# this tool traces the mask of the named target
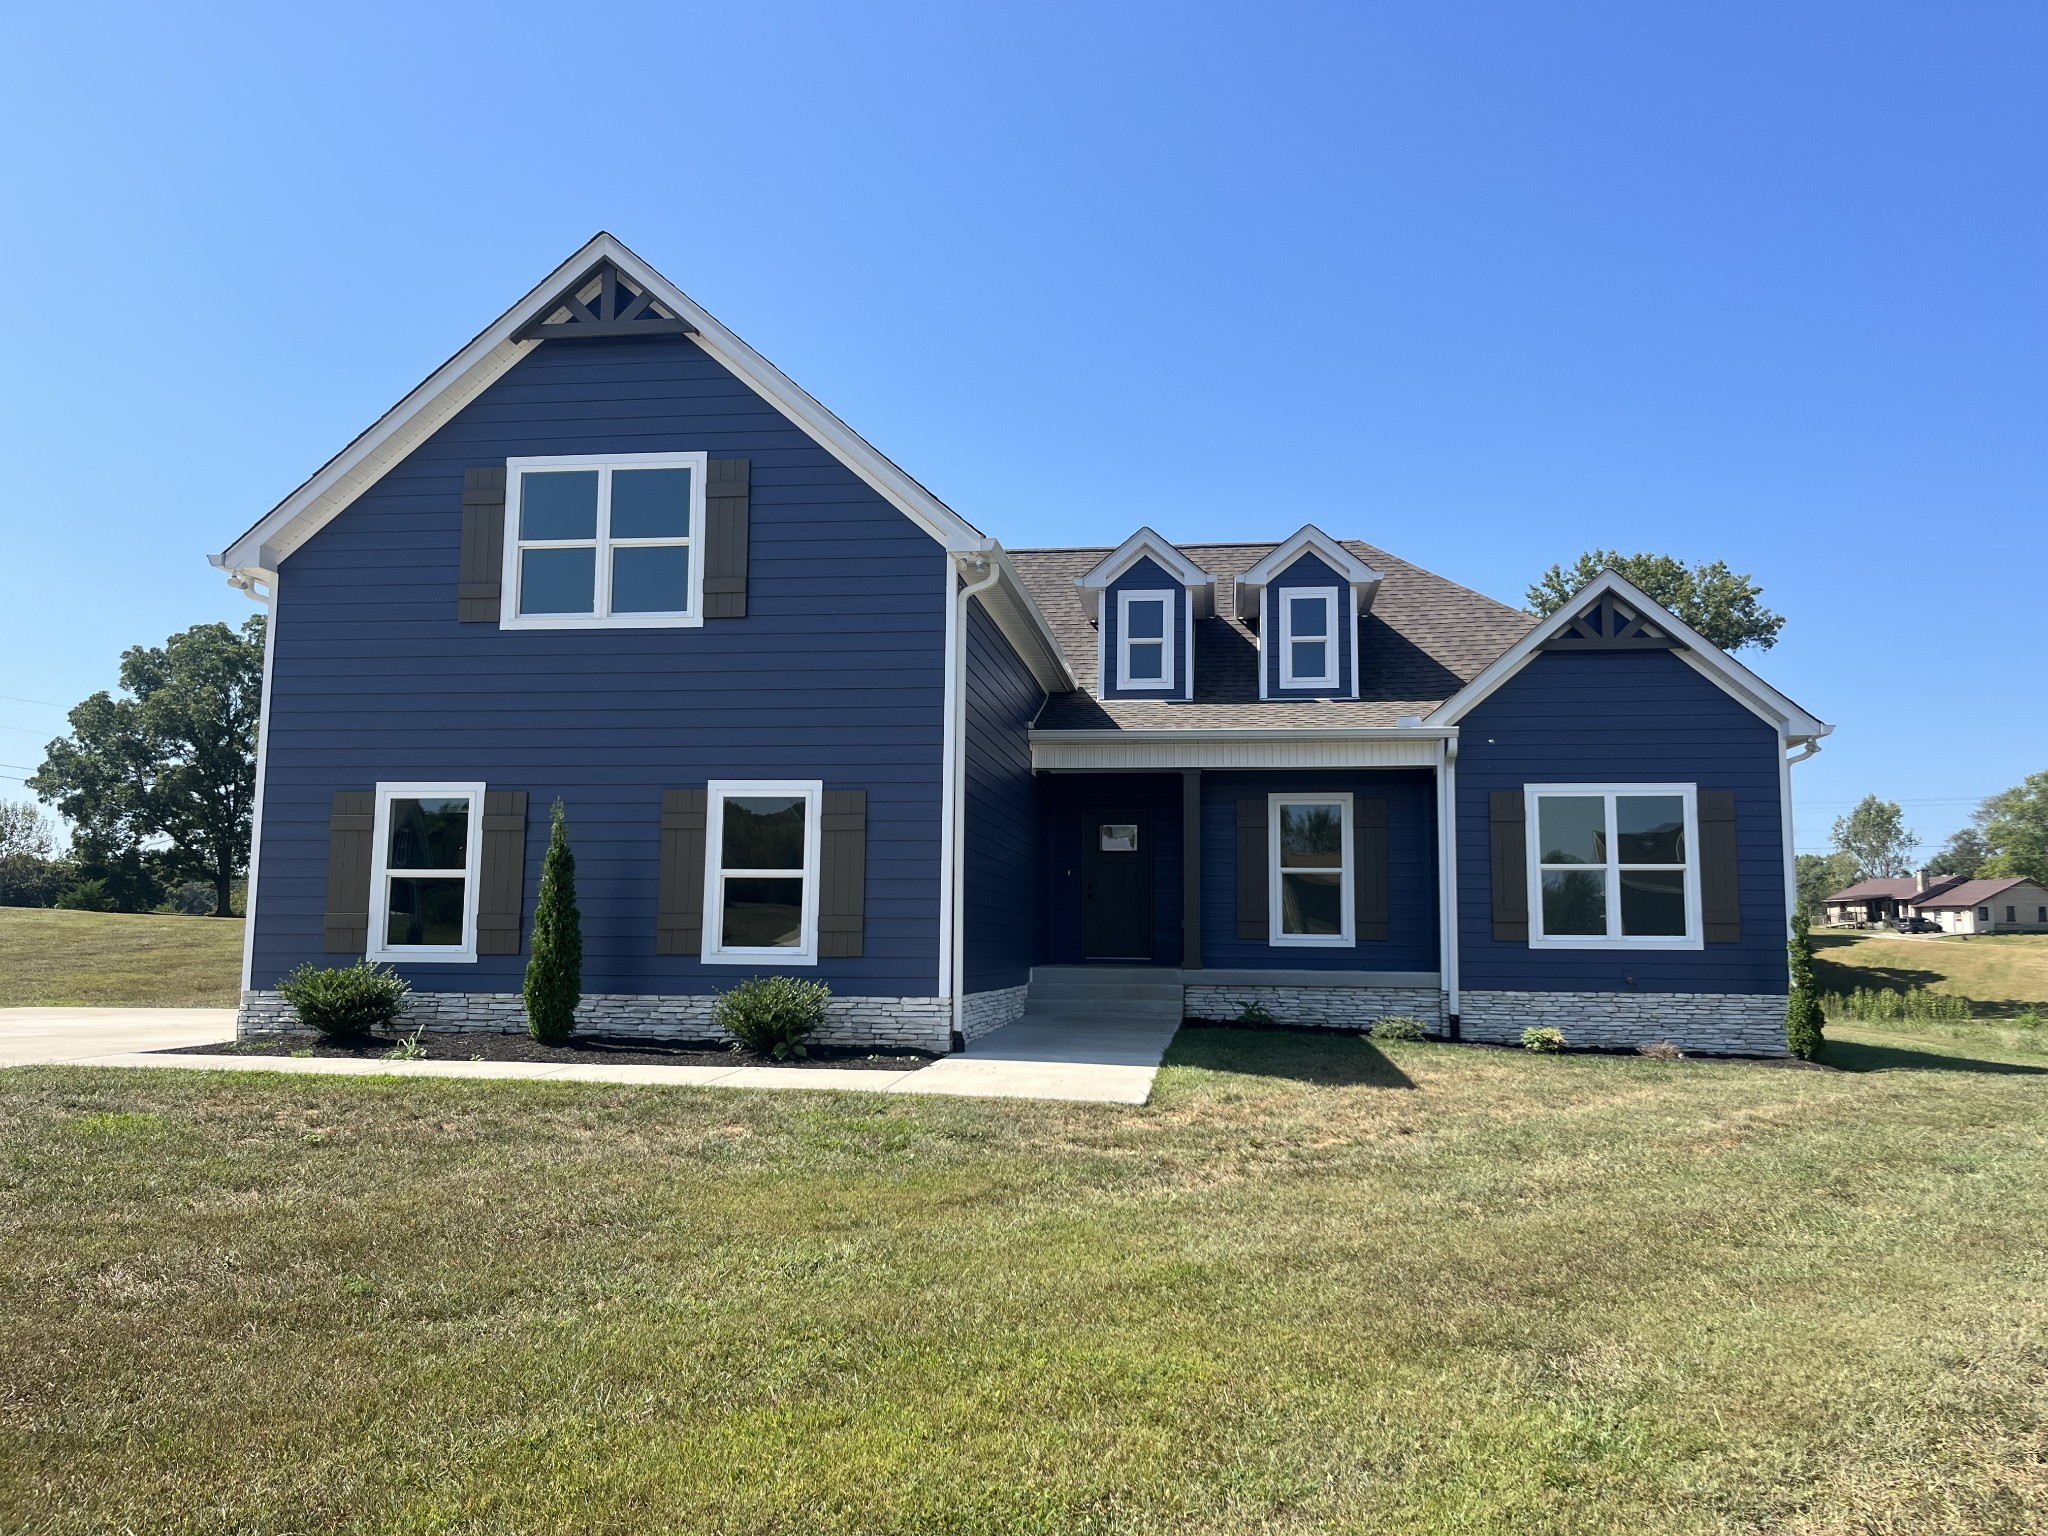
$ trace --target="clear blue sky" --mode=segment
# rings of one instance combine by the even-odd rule
[[[612,229],[976,524],[1014,546],[1116,540],[1143,522],[1182,540],[1277,537],[1312,519],[1514,602],[1543,567],[1597,544],[1666,551],[1750,570],[1791,623],[1761,669],[1839,730],[1798,776],[1803,849],[1824,844],[1827,819],[1868,790],[1901,799],[1931,843],[1961,821],[1973,799],[2048,766],[2048,653],[2040,640],[2048,549],[2048,10],[2038,5],[1430,4],[959,5],[31,7],[13,13],[0,96],[0,203],[10,320],[0,362],[7,565],[0,582],[0,774],[19,776],[72,701],[111,682],[123,646],[250,610],[204,561],[598,228]]]

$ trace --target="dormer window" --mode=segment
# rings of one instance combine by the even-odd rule
[[[1174,595],[1170,592],[1125,592],[1119,594],[1120,650],[1119,686],[1128,689],[1167,689],[1172,686],[1174,671],[1171,613]]]
[[[1334,588],[1284,590],[1281,594],[1281,637],[1282,687],[1287,688],[1335,688],[1338,684],[1338,664],[1334,617],[1338,610],[1338,591]]]

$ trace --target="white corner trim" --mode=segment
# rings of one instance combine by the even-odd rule
[[[477,957],[477,919],[479,907],[485,787],[483,782],[422,781],[383,781],[375,784],[371,879],[365,958],[370,961],[408,963],[473,963]],[[393,800],[417,798],[468,798],[470,805],[465,852],[464,879],[463,943],[459,946],[395,946],[385,943],[389,913],[389,877],[390,807]],[[449,872],[424,870],[398,873],[422,878],[445,877]]]
[[[1356,851],[1353,798],[1349,791],[1271,793],[1268,797],[1269,948],[1355,946],[1355,901]],[[1282,926],[1284,858],[1280,828],[1282,808],[1293,805],[1322,805],[1341,804],[1342,816],[1339,844],[1340,931],[1337,935],[1285,934]],[[1319,865],[1315,872],[1325,872]]]
[[[1691,783],[1531,783],[1524,785],[1527,895],[1529,918],[1529,949],[1628,951],[1643,950],[1703,950],[1704,939],[1696,785]],[[1629,796],[1676,796],[1682,800],[1686,859],[1682,867],[1687,930],[1683,936],[1628,937],[1621,934],[1620,875],[1615,809],[1616,799]],[[1606,936],[1545,934],[1542,930],[1542,880],[1539,799],[1564,796],[1603,797],[1605,804],[1609,861],[1602,865],[1579,865],[1572,868],[1589,872],[1600,870],[1605,881]],[[1628,865],[1632,868],[1669,869],[1679,866]]]
[[[711,780],[707,785],[704,909],[700,959],[706,965],[766,965],[813,966],[817,964],[822,835],[822,781],[763,781]],[[792,872],[784,870],[728,870],[723,867],[723,823],[727,800],[744,796],[803,797],[805,805],[800,945],[795,948],[772,946],[733,946],[723,943],[723,882],[728,876],[788,879]]]
[[[241,991],[253,990],[253,961],[256,933],[258,888],[267,770],[267,753],[275,659],[280,585],[275,574],[267,582],[264,658],[251,819],[251,836],[244,897],[244,930],[241,981]]]
[[[703,621],[708,451],[689,452],[521,457],[508,459],[503,538],[501,629],[701,628]],[[615,470],[687,468],[692,471],[688,533],[685,539],[629,540],[616,544],[610,532],[611,490]],[[600,477],[593,540],[521,540],[519,525],[525,475],[556,470],[596,471]],[[612,551],[618,547],[673,547],[680,544],[689,548],[687,609],[679,612],[613,614],[610,610]],[[593,614],[524,614],[519,611],[521,554],[526,548],[594,548]]]
[[[1173,611],[1178,593],[1174,588],[1124,589],[1117,594],[1117,648],[1115,689],[1121,692],[1172,692],[1176,685],[1176,626]],[[1142,604],[1163,604],[1160,636],[1157,642],[1161,657],[1161,674],[1158,680],[1133,679],[1131,664],[1133,641],[1129,631],[1131,609]],[[1150,646],[1152,642],[1148,639],[1140,643]]]
[[[1334,587],[1287,587],[1278,589],[1281,634],[1279,647],[1280,685],[1283,690],[1336,689],[1340,678],[1340,590]],[[1325,671],[1315,676],[1296,675],[1293,669],[1294,606],[1297,599],[1319,600],[1324,604],[1325,630],[1321,638],[1325,647]]]

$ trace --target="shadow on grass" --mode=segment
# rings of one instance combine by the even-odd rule
[[[1277,1078],[1318,1086],[1352,1086],[1409,1089],[1416,1085],[1375,1044],[1352,1035],[1328,1032],[1220,1027],[1184,1027],[1174,1036],[1163,1065]]]
[[[2010,1062],[1993,1061],[1943,1053],[1853,1041],[1828,1040],[1819,1059],[1825,1065],[1849,1072],[1872,1072],[1900,1070],[1962,1072],[1992,1075],[2023,1075],[2048,1076],[2048,1067]]]

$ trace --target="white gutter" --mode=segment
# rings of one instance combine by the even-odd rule
[[[962,1032],[964,973],[964,878],[965,708],[967,613],[970,600],[1002,578],[993,540],[979,550],[949,550],[946,571],[948,594],[946,629],[941,873],[943,893],[940,936],[939,990],[950,1001],[952,1033]]]

